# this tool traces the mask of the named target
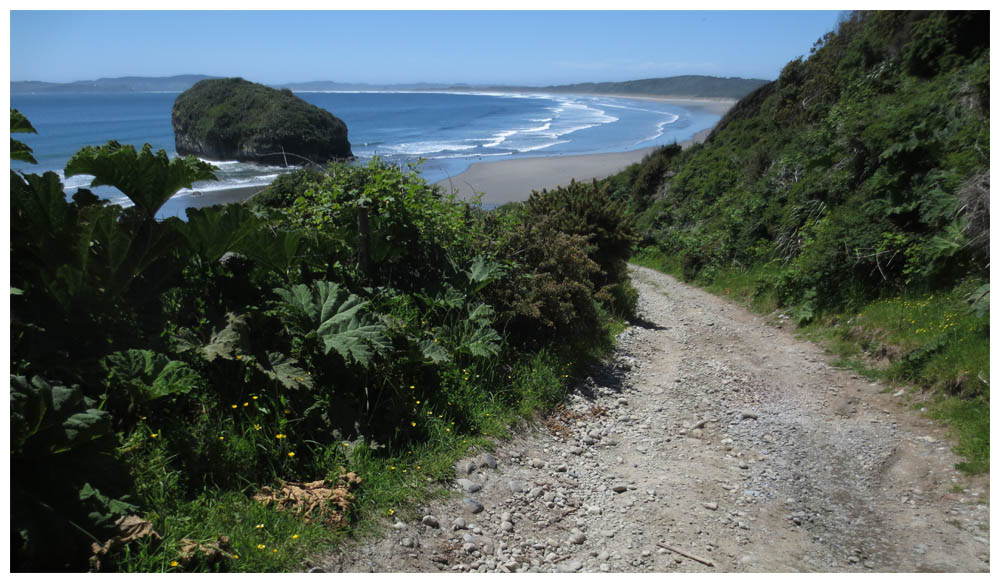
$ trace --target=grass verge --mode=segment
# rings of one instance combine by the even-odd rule
[[[116,570],[126,572],[294,572],[308,567],[311,558],[349,539],[357,539],[378,534],[388,523],[387,516],[409,521],[416,520],[420,505],[432,499],[452,495],[442,485],[453,478],[455,461],[475,452],[493,449],[497,439],[510,438],[513,425],[560,404],[570,383],[596,360],[608,356],[615,346],[615,337],[626,325],[607,317],[602,334],[585,345],[525,354],[506,368],[491,367],[481,370],[455,367],[444,380],[440,397],[434,404],[417,402],[421,414],[435,421],[420,423],[428,432],[426,438],[397,451],[364,442],[338,442],[325,447],[315,443],[316,476],[334,481],[345,472],[354,472],[362,481],[353,490],[347,525],[334,527],[287,512],[278,512],[252,499],[258,488],[249,484],[241,491],[209,488],[194,500],[185,501],[171,495],[179,477],[166,475],[153,479],[165,461],[146,456],[144,484],[160,484],[143,494],[152,507],[145,517],[157,525],[161,540],[144,539],[127,546],[124,553],[116,558]],[[455,426],[448,409],[461,408],[468,427]],[[185,544],[196,546],[192,557],[185,557]]]

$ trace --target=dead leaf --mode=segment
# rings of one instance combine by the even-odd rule
[[[265,486],[253,498],[266,506],[273,504],[277,511],[291,511],[301,516],[308,522],[317,519],[330,526],[346,525],[346,516],[354,499],[350,491],[354,486],[361,483],[361,479],[354,473],[350,472],[340,476],[336,484],[332,484],[329,480],[319,480],[305,483],[295,482],[281,482],[281,487],[276,490]]]
[[[119,531],[116,535],[106,541],[102,545],[95,542],[91,544],[92,555],[89,560],[91,572],[96,572],[101,570],[102,561],[109,555],[131,542],[149,536],[158,539],[162,538],[153,528],[152,523],[137,516],[120,516],[115,523],[115,528]]]

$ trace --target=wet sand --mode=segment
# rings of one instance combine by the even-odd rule
[[[595,179],[602,179],[620,172],[632,164],[637,163],[657,147],[651,147],[629,152],[516,159],[472,164],[469,169],[451,178],[437,182],[446,192],[453,193],[461,200],[471,200],[481,194],[480,202],[486,206],[497,206],[510,202],[527,200],[532,191],[539,191],[569,184],[573,180],[580,182],[589,182]],[[698,132],[692,139],[681,143],[683,147],[702,142],[710,132],[711,128]]]

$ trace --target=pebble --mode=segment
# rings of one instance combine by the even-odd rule
[[[569,450],[571,454],[576,455],[582,455],[585,451],[584,449],[578,446],[575,446]]]
[[[439,528],[439,521],[435,516],[431,515],[427,515],[422,518],[422,523],[432,528]]]
[[[622,493],[628,490],[628,486],[624,484],[616,484],[611,487],[611,488],[613,492],[618,493]]]
[[[462,461],[458,462],[456,470],[459,475],[469,475],[475,470],[475,466],[474,462],[467,460]]]
[[[482,512],[484,509],[483,505],[476,500],[469,498],[463,499],[463,508],[468,512],[475,514]]]
[[[496,458],[491,454],[483,454],[481,465],[488,468],[492,469],[496,469],[498,464]]]
[[[524,491],[524,485],[521,481],[515,480],[510,480],[508,483],[508,487],[512,492],[519,493]]]
[[[558,564],[557,569],[561,572],[566,573],[570,573],[578,571],[582,569],[583,565],[579,560],[571,560]]]
[[[512,523],[509,521],[503,521],[500,527],[502,531],[507,532],[511,532],[514,528]]]
[[[477,492],[482,489],[482,485],[480,484],[464,478],[462,478],[457,480],[457,482],[462,489],[468,493],[473,493]]]
[[[460,517],[454,520],[452,525],[452,529],[457,531],[458,530],[467,529],[467,523],[465,519]]]
[[[545,462],[538,458],[533,458],[530,462],[530,466],[535,468],[540,469],[544,468],[545,464]]]
[[[714,502],[706,502],[701,505],[705,508],[713,511],[718,509],[718,504]]]
[[[579,545],[584,543],[586,540],[586,536],[581,532],[576,532],[571,535],[569,539],[570,543]]]
[[[741,419],[751,419],[755,420],[759,418],[758,417],[757,413],[750,411],[742,411],[741,414]]]

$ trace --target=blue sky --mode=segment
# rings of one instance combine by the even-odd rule
[[[10,11],[10,79],[61,82],[130,75],[161,76],[191,73],[243,77],[253,81],[272,84],[318,80],[363,83],[408,83],[413,82],[526,84],[539,85],[594,81],[613,81],[692,74],[774,79],[789,60],[806,55],[817,38],[836,27],[839,11],[700,11],[522,11],[321,12],[307,11],[255,12],[215,11],[174,12],[64,11],[28,12]]]

